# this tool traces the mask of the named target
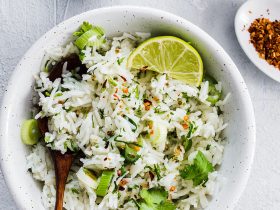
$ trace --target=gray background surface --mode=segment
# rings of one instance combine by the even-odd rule
[[[239,69],[247,84],[251,95],[255,112],[257,128],[257,141],[255,157],[250,178],[247,187],[238,204],[236,210],[276,210],[280,209],[280,152],[280,141],[279,136],[280,128],[280,84],[267,77],[256,68],[248,59],[238,44],[234,31],[234,17],[237,10],[244,1],[242,0],[0,0],[0,90],[1,100],[6,86],[7,82],[17,63],[29,47],[42,35],[58,23],[72,16],[88,10],[104,6],[121,5],[140,5],[153,7],[168,11],[183,17],[197,25],[208,33],[221,44],[223,48],[227,51]],[[0,170],[0,210],[8,210],[17,209],[8,191]]]

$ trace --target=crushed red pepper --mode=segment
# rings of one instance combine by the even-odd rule
[[[250,34],[250,41],[254,46],[256,50],[261,58],[266,60],[269,64],[274,66],[280,70],[280,22],[277,20],[273,21],[273,22],[266,18],[259,18],[254,20],[248,30]]]

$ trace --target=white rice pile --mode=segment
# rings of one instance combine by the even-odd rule
[[[120,37],[115,37],[108,41],[102,46],[103,52],[95,47],[87,47],[82,52],[84,56],[83,61],[89,69],[88,73],[83,75],[81,80],[77,80],[65,65],[63,72],[62,79],[57,79],[52,83],[48,78],[48,73],[43,71],[36,77],[36,91],[39,96],[39,105],[43,108],[34,118],[49,117],[49,131],[45,135],[45,141],[48,147],[59,150],[63,153],[69,150],[76,151],[80,150],[86,155],[73,164],[66,187],[64,202],[64,207],[70,210],[79,209],[138,209],[137,202],[141,189],[161,187],[168,192],[168,198],[174,202],[177,208],[186,210],[207,207],[209,196],[214,193],[217,174],[215,170],[208,174],[208,179],[205,183],[194,186],[193,181],[184,179],[180,175],[180,170],[183,166],[193,164],[195,156],[201,151],[213,167],[222,163],[223,149],[221,132],[226,127],[220,109],[226,101],[222,99],[213,106],[207,101],[208,93],[208,82],[203,82],[200,88],[190,86],[161,74],[150,72],[131,71],[126,68],[126,60],[133,49],[150,34],[138,33],[134,35],[125,33]],[[43,182],[42,202],[46,209],[53,209],[55,204],[55,179],[53,166],[46,147],[38,143],[27,158],[27,164],[35,179]],[[79,52],[72,42],[66,46],[48,50],[43,62],[50,60],[54,63],[70,54]],[[100,172],[110,169],[114,171],[113,179],[107,193],[104,198],[97,197],[96,188],[100,180]],[[122,152],[122,148],[130,143],[136,143],[140,145],[135,147],[139,158],[133,164],[126,164],[126,160]],[[89,186],[78,176],[83,168],[87,168],[97,175],[96,186]],[[187,134],[192,141],[191,147],[186,151],[182,140]],[[159,176],[153,171],[155,167],[159,168]],[[216,86],[220,91],[222,87],[220,81]],[[124,174],[119,172],[125,168]]]

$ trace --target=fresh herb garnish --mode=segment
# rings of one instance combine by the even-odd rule
[[[189,126],[188,124],[189,130],[186,137],[189,139],[189,137],[190,139],[192,135],[197,129],[197,125],[196,127],[194,122],[189,122]]]
[[[180,176],[185,179],[194,181],[193,182],[194,186],[201,185],[199,184],[203,183],[207,182],[208,178],[208,173],[215,171],[213,165],[209,162],[201,151],[198,151],[197,155],[196,156],[192,165],[184,166],[186,167],[182,170],[180,170]]]
[[[120,64],[124,61],[125,57],[124,57],[117,59],[117,61],[118,65],[122,65]]]
[[[187,152],[191,149],[192,145],[192,139],[187,138],[186,136],[182,136],[183,143],[184,147],[186,153]]]
[[[142,189],[140,192],[140,197],[143,199],[139,202],[140,210],[175,210],[176,208],[176,207],[171,201],[167,200],[168,193],[162,188],[152,188],[152,189],[145,190],[147,189]]]
[[[71,188],[71,191],[74,195],[74,193],[79,194],[79,191],[75,188]]]
[[[157,164],[154,165],[154,170],[157,176],[157,179],[160,180],[161,178],[159,165]]]
[[[137,125],[132,119],[125,115],[124,117],[127,121],[128,119],[128,121],[132,126],[133,127],[132,130],[134,133],[137,129]]]
[[[137,154],[137,151],[132,148],[128,145],[126,143],[124,153],[124,157],[126,161],[126,162],[131,163],[135,163],[140,157],[141,156]]]

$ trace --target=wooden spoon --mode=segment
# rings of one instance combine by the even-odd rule
[[[52,150],[49,148],[54,165],[56,180],[56,199],[55,210],[63,210],[63,204],[65,187],[68,175],[73,162],[75,157],[75,153],[68,151],[63,154],[59,151],[55,150]],[[81,62],[76,54],[72,54],[67,57],[62,59],[62,60],[52,67],[52,69],[49,75],[49,79],[53,82],[56,78],[61,78],[62,72],[63,67],[65,62],[67,62],[67,69],[76,69],[79,67],[77,73],[81,75],[87,72],[87,68]],[[42,135],[48,132],[48,117],[38,118],[38,126]]]
[[[59,151],[55,150],[49,149],[54,165],[56,181],[56,199],[55,210],[62,210],[63,208],[63,204],[65,187],[68,175],[73,162],[75,157],[75,154],[71,152],[67,151],[67,152],[63,154]],[[40,118],[37,120],[40,131],[43,135],[47,132],[48,132],[48,120],[45,116],[44,118]]]
[[[73,153],[69,152],[67,152],[63,154],[62,155],[60,151],[51,150],[50,148],[50,151],[54,164],[56,180],[56,199],[55,210],[62,210],[63,208],[63,204],[65,187],[68,175],[75,156]]]

